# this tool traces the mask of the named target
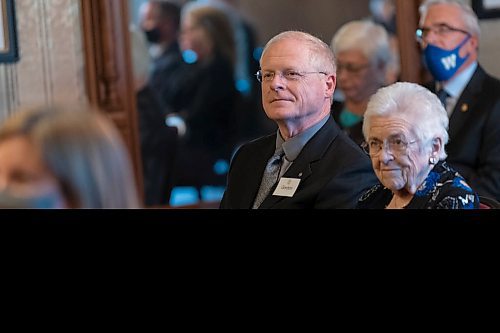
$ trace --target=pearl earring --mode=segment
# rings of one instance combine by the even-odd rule
[[[429,159],[429,164],[432,165],[438,164],[437,163],[437,158],[433,156],[432,155]]]

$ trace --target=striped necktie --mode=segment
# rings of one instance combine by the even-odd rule
[[[259,208],[259,207],[268,195],[270,191],[273,186],[277,182],[280,170],[282,159],[284,155],[284,151],[281,146],[268,161],[266,166],[259,190],[252,208],[255,209]]]

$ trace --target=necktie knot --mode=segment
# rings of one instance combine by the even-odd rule
[[[437,91],[437,95],[442,104],[445,108],[445,110],[447,105],[446,103],[447,99],[450,95],[448,93],[445,89],[440,89]]]
[[[279,147],[274,154],[270,159],[268,162],[268,166],[279,164],[280,163],[285,153],[282,147]]]

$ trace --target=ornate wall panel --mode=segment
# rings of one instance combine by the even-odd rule
[[[20,52],[20,60],[17,64],[9,65],[0,65],[0,121],[19,107],[40,103],[50,104],[57,100],[72,101],[85,100],[84,71],[80,9],[80,0],[16,0],[18,36]]]

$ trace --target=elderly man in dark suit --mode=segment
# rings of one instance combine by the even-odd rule
[[[262,84],[262,100],[264,109],[268,117],[278,124],[278,132],[243,145],[234,155],[228,177],[228,184],[221,203],[221,208],[238,208],[242,209],[259,208],[354,208],[363,191],[377,182],[368,157],[357,145],[340,130],[330,115],[330,108],[336,84],[336,67],[333,53],[327,44],[315,37],[304,32],[288,31],[275,36],[266,45],[260,62],[261,68],[256,77]]]
[[[500,81],[487,74],[477,62],[480,33],[478,18],[469,6],[454,0],[426,0],[420,8],[421,18],[417,36],[422,48],[427,66],[436,81],[426,86],[436,92],[447,110],[450,119],[449,126],[449,142],[446,148],[448,155],[448,163],[455,168],[480,195],[500,200]]]

